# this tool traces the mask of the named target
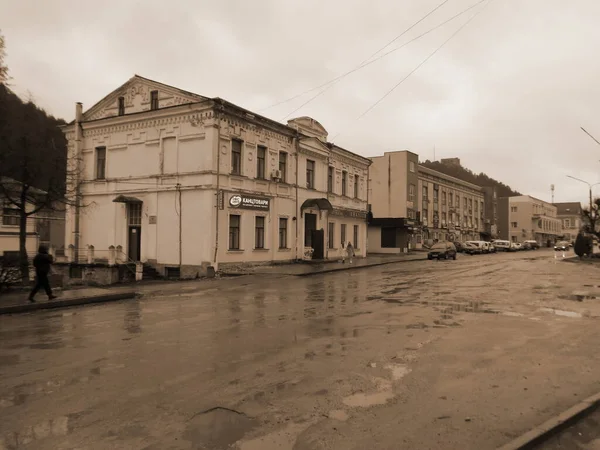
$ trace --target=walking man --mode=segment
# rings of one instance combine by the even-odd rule
[[[53,264],[53,257],[48,254],[48,249],[43,245],[38,248],[38,254],[34,257],[33,263],[36,273],[36,283],[29,296],[29,302],[35,302],[34,298],[37,292],[42,288],[45,290],[49,300],[56,298],[53,294],[50,286],[48,277],[50,270],[51,264]]]
[[[352,245],[350,241],[349,241],[346,248],[347,256],[349,260],[349,264],[352,264],[353,260],[353,258],[355,255],[355,253]]]

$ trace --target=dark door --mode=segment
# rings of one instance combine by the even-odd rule
[[[312,242],[312,231],[316,230],[317,226],[317,218],[316,214],[304,213],[305,221],[305,247],[313,247]]]
[[[129,226],[128,247],[128,256],[130,260],[136,261],[140,261],[141,249],[141,226]]]
[[[324,259],[324,229],[318,230],[312,230],[311,235],[313,254],[312,259]]]

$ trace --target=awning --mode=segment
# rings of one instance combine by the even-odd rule
[[[312,207],[316,207],[322,210],[332,211],[333,207],[329,201],[325,198],[319,198],[317,199],[308,199],[304,201],[301,207],[301,209],[311,208]]]
[[[113,202],[122,203],[134,203],[138,204],[143,203],[142,200],[138,199],[139,198],[129,196],[119,195],[113,201]]]

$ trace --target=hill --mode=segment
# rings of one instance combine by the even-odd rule
[[[456,158],[445,160],[441,160],[444,162],[427,160],[424,162],[419,163],[428,168],[462,180],[471,183],[484,187],[489,186],[495,186],[497,189],[497,193],[498,197],[509,197],[522,195],[519,192],[514,190],[509,186],[488,176],[484,172],[476,174],[470,170],[460,165],[460,160]]]

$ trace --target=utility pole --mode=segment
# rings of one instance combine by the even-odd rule
[[[599,141],[586,130],[582,127],[580,127],[582,131],[583,131],[592,139],[598,144],[600,145],[600,141]]]

